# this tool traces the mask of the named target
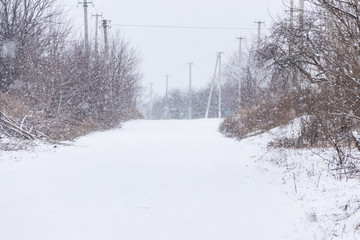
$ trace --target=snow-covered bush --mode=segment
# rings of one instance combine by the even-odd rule
[[[121,37],[110,38],[109,52],[92,50],[85,53],[85,47],[82,40],[72,38],[73,32],[62,10],[58,6],[58,0],[48,0],[30,1],[20,0],[18,1],[0,1],[0,17],[2,21],[0,28],[0,91],[13,99],[14,104],[10,107],[6,104],[0,104],[0,112],[6,112],[7,117],[13,120],[18,130],[31,131],[37,137],[37,133],[48,139],[59,140],[70,139],[97,130],[119,126],[121,122],[139,116],[136,107],[136,100],[139,94],[141,75],[139,71],[140,59],[137,52]]]

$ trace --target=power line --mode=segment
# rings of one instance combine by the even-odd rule
[[[195,26],[175,25],[154,25],[136,24],[112,24],[112,26],[123,27],[128,27],[147,28],[158,28],[177,29],[194,29],[213,30],[256,30],[256,28],[252,28],[234,27],[225,27],[205,26]]]

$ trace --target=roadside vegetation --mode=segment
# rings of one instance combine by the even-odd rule
[[[250,88],[242,85],[243,92],[237,113],[225,119],[220,128],[225,135],[239,139],[283,125],[297,118],[301,119],[301,125],[298,136],[291,139],[287,138],[279,139],[271,144],[274,147],[301,148],[331,147],[335,153],[330,161],[336,163],[338,169],[342,169],[341,174],[357,176],[359,171],[358,160],[360,145],[359,141],[360,119],[360,47],[359,2],[352,0],[343,1],[321,0],[307,0],[307,9],[303,12],[297,12],[296,17],[286,17],[275,22],[272,27],[270,35],[255,43],[247,60],[249,64],[240,71],[243,82],[252,82],[254,87]],[[252,96],[252,102],[245,98],[249,91]],[[234,63],[232,68],[236,69],[238,65]],[[235,79],[239,77],[234,70]]]
[[[95,47],[95,43],[91,43],[89,51],[85,51],[84,40],[72,37],[75,35],[70,23],[66,18],[64,11],[60,8],[57,0],[42,0],[34,1],[16,0],[14,1],[0,1],[0,148],[7,148],[9,139],[29,140],[38,139],[49,141],[68,140],[93,131],[107,129],[117,126],[123,121],[141,116],[136,109],[136,102],[140,93],[140,83],[141,75],[139,69],[140,58],[138,52],[130,46],[128,42],[121,37],[110,37],[108,53],[103,46]]]

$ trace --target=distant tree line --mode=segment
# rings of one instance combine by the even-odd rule
[[[109,53],[107,54],[102,50],[96,51],[92,45],[90,52],[85,52],[84,41],[73,38],[73,30],[62,9],[58,7],[58,0],[0,0],[0,109],[3,122],[0,121],[0,133],[7,135],[14,135],[14,130],[8,127],[3,117],[10,118],[23,130],[35,136],[44,136],[48,138],[57,140],[70,139],[95,130],[106,129],[119,125],[122,121],[140,116],[136,109],[136,104],[140,91],[141,74],[139,70],[140,59],[138,53],[121,36],[113,37],[109,44]]]
[[[154,100],[152,104],[152,119],[166,119],[167,108],[169,109],[168,116],[169,119],[189,119],[189,91],[181,89],[174,89],[169,91],[168,98],[164,96],[157,96]],[[203,88],[192,90],[192,118],[197,119],[204,118],[205,116],[208,101],[209,97],[210,88],[210,84],[209,84]],[[230,82],[227,82],[222,85],[222,116],[228,116],[232,114],[237,110],[236,99],[237,94],[235,89],[230,85]],[[216,118],[218,115],[218,91],[214,90],[210,103],[209,118]],[[148,110],[151,106],[147,106]]]
[[[223,70],[221,83],[222,101],[222,116],[229,116],[235,113],[240,109],[240,105],[248,104],[256,102],[255,96],[256,86],[252,79],[251,72],[251,63],[244,59],[244,63],[241,68],[241,76],[239,76],[239,64],[238,56],[234,53],[223,66]],[[190,95],[189,90],[179,89],[174,89],[169,91],[168,99],[164,96],[155,96],[151,107],[149,102],[146,107],[147,110],[152,109],[152,119],[166,119],[166,109],[169,108],[169,119],[187,119],[189,115],[189,103]],[[192,118],[198,119],[205,117],[208,102],[212,83],[209,81],[206,85],[198,89],[193,89],[191,94],[192,96]],[[218,118],[219,89],[218,80],[213,87],[208,118]],[[239,78],[243,85],[239,88]]]

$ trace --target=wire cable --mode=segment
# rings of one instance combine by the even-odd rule
[[[158,28],[177,29],[195,29],[214,30],[256,30],[256,28],[251,28],[231,27],[224,27],[204,26],[192,26],[172,25],[153,25],[135,24],[112,24],[112,26],[123,27],[129,27],[148,28]]]

